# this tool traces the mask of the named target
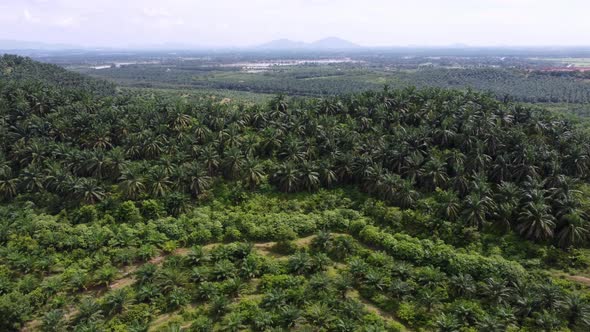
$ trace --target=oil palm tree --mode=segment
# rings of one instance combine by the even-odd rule
[[[565,295],[560,302],[560,309],[564,317],[567,321],[568,327],[573,330],[579,329],[580,330],[590,327],[590,303],[585,299],[580,296],[580,294],[574,293]]]
[[[469,225],[478,229],[482,229],[487,220],[488,216],[493,212],[495,208],[495,204],[493,200],[489,196],[476,193],[472,193],[465,198],[463,206],[463,217],[467,223]]]
[[[64,311],[60,309],[53,309],[55,310],[48,311],[43,317],[41,321],[41,331],[46,332],[58,332],[67,329],[68,325],[64,316]]]
[[[548,205],[542,200],[537,200],[526,203],[522,208],[518,216],[519,223],[516,228],[521,235],[528,239],[535,240],[544,240],[550,238],[554,233],[555,224],[554,217],[549,213],[550,209]]]
[[[19,182],[18,178],[0,178],[0,198],[7,200],[9,200],[13,198],[17,195],[17,190],[19,183]]]
[[[446,186],[448,179],[447,171],[446,170],[447,166],[445,162],[439,158],[434,157],[427,161],[420,172],[426,184],[426,186],[429,190],[433,190],[437,187],[442,187]]]
[[[244,164],[242,171],[242,178],[244,182],[251,190],[255,189],[262,181],[266,175],[265,172],[264,167],[258,159],[252,158],[248,158]]]
[[[140,176],[133,171],[128,170],[123,172],[119,179],[119,187],[126,198],[131,199],[136,199],[144,193],[146,189],[144,178]]]
[[[512,290],[508,286],[506,282],[501,280],[497,280],[491,277],[486,279],[485,279],[481,287],[482,294],[494,305],[503,305],[508,303],[512,296]]]
[[[74,189],[77,195],[84,203],[89,204],[94,204],[101,201],[105,198],[107,194],[103,188],[98,182],[96,179],[82,178],[78,180],[78,182]]]
[[[181,170],[181,174],[178,178],[179,182],[178,186],[182,188],[183,186],[188,185],[188,189],[193,196],[196,197],[201,194],[206,190],[209,189],[212,184],[212,178],[209,176],[204,168],[200,166],[198,162],[184,164]]]
[[[587,220],[584,213],[578,210],[565,215],[560,218],[557,228],[556,238],[558,246],[565,248],[582,243],[587,239],[590,234],[590,231]]]
[[[149,191],[154,197],[162,197],[166,195],[169,191],[173,183],[163,167],[155,167],[149,170],[147,180]]]
[[[274,173],[272,178],[278,185],[281,190],[288,193],[295,192],[299,187],[301,182],[300,175],[294,164],[287,162],[279,165],[277,169]]]
[[[207,169],[209,176],[213,176],[221,163],[219,155],[215,148],[213,144],[207,144],[198,152],[199,160],[204,163]]]
[[[223,165],[224,175],[229,179],[236,179],[241,174],[245,161],[244,156],[242,152],[239,148],[230,148],[225,154],[223,161]]]
[[[301,187],[309,191],[313,191],[319,187],[320,183],[319,171],[318,173],[317,168],[314,164],[307,162],[303,162],[298,170],[299,174],[300,183]]]

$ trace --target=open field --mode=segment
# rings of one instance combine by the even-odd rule
[[[163,57],[154,62],[153,58],[140,59],[134,64],[120,65],[125,61],[129,63],[130,59],[120,60],[98,59],[91,64],[77,63],[67,64],[67,59],[60,59],[65,67],[99,78],[110,80],[122,86],[138,88],[152,88],[172,90],[213,90],[246,92],[245,99],[253,99],[254,94],[285,94],[303,96],[327,96],[382,89],[386,85],[392,88],[402,88],[410,86],[464,89],[468,88],[489,93],[500,99],[511,99],[522,102],[584,104],[590,102],[590,81],[568,74],[557,75],[541,71],[555,65],[556,58],[531,58],[491,56],[408,56],[392,55],[372,56],[355,53],[335,55],[305,55],[298,59],[290,55],[274,54],[214,55],[207,57]],[[587,58],[579,58],[581,64]]]
[[[562,58],[533,58],[533,60],[537,60],[546,61],[550,62],[563,64],[568,65],[572,65],[576,67],[590,67],[590,58],[586,58],[582,57],[578,58],[564,57]]]

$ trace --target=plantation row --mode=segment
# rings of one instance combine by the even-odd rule
[[[584,75],[553,74],[516,69],[467,67],[459,68],[422,67],[413,64],[409,69],[399,68],[398,63],[390,64],[374,64],[370,58],[369,64],[314,65],[273,68],[261,73],[244,72],[241,68],[227,68],[196,63],[145,65],[127,65],[122,67],[85,71],[93,76],[114,81],[123,86],[177,89],[221,89],[272,94],[282,94],[305,96],[326,96],[347,94],[379,89],[385,84],[398,89],[414,86],[421,88],[436,87],[450,89],[472,89],[482,92],[488,92],[496,98],[508,98],[522,102],[541,103],[577,103],[582,104],[590,102],[590,85],[584,81]],[[456,63],[450,63],[446,66],[457,67]],[[505,62],[500,65],[510,67]],[[428,62],[428,58],[421,61]]]
[[[462,251],[440,242],[418,239],[405,234],[389,233],[354,208],[355,204],[342,191],[300,196],[249,195],[238,205],[231,204],[231,195],[224,201],[213,201],[179,218],[162,217],[146,218],[154,209],[123,203],[115,210],[116,222],[109,215],[87,207],[77,217],[36,215],[31,209],[3,209],[3,214],[12,214],[13,223],[2,233],[7,245],[0,253],[3,262],[2,293],[0,307],[2,330],[11,330],[32,319],[27,325],[46,331],[100,329],[113,330],[142,330],[159,322],[158,317],[170,317],[170,325],[177,323],[194,331],[255,329],[266,330],[272,327],[341,331],[372,330],[404,330],[397,320],[412,328],[451,330],[464,326],[482,330],[524,326],[534,329],[554,330],[567,327],[581,331],[590,321],[590,304],[577,285],[561,281],[552,281],[539,272],[527,272],[519,263],[497,256],[487,257],[476,252]],[[276,240],[269,246],[259,246],[237,241],[248,241],[252,218],[263,229],[279,222],[283,232],[263,234],[266,240]],[[120,280],[125,269],[132,271],[128,283]],[[298,242],[296,238],[316,233],[309,242]],[[380,314],[370,313],[367,302],[380,308]],[[234,242],[230,244],[205,245],[218,241]],[[172,253],[162,261],[158,255]],[[265,207],[270,201],[273,207],[269,212]],[[193,248],[179,251],[180,246]],[[28,252],[19,258],[17,252]],[[62,243],[72,238],[75,243]]]

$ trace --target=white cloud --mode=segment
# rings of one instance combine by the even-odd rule
[[[149,8],[143,8],[142,11],[143,14],[148,17],[170,17],[171,15],[168,11],[163,9]]]
[[[66,17],[58,19],[53,23],[56,25],[62,27],[68,27],[75,26],[79,24],[79,20],[73,17]]]
[[[33,16],[28,9],[25,8],[23,11],[23,16],[25,20],[26,21],[30,23],[39,23],[40,21],[40,19],[36,17],[33,17]]]

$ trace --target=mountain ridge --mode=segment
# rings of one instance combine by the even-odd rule
[[[316,49],[320,50],[333,49],[357,49],[362,47],[362,46],[341,38],[335,37],[328,37],[312,42],[308,43],[284,38],[274,40],[260,45],[255,48],[262,49]]]

